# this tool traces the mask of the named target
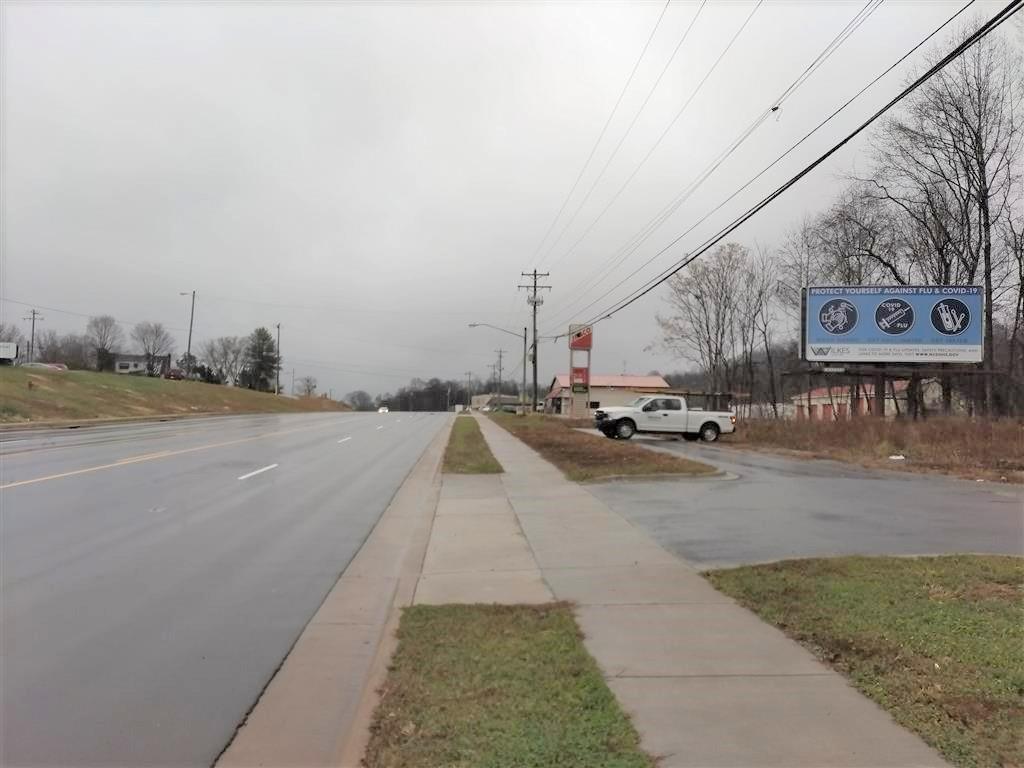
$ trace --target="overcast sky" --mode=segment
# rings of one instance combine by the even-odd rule
[[[658,2],[267,3],[3,3],[4,179],[3,320],[19,321],[29,305],[44,307],[42,328],[80,332],[90,314],[110,313],[126,324],[153,319],[169,326],[183,352],[190,308],[181,291],[198,291],[193,342],[281,323],[285,376],[313,375],[337,397],[358,387],[378,394],[419,377],[484,377],[500,346],[510,368],[521,361],[521,341],[468,323],[476,321],[520,330],[530,319],[519,273],[536,265],[551,273],[539,321],[542,334],[563,332],[659,271],[801,167],[895,94],[920,54],[875,86],[826,129],[641,274],[578,318],[573,314],[646,261],[962,6],[964,2],[886,1],[802,87],[730,157],[634,255],[585,297],[579,287],[699,173],[790,84],[864,5],[864,0],[762,3],[710,0],[613,161],[564,236],[555,240],[611,154],[698,10],[697,2],[672,0],[589,169],[551,236],[541,241],[585,161],[665,3]],[[649,347],[659,339],[653,315],[665,307],[657,291],[595,330],[594,373],[668,371],[689,366]],[[773,246],[806,213],[819,210],[842,184],[838,176],[866,160],[856,142],[733,235],[738,242]],[[749,16],[748,25],[643,167],[604,215],[598,218]],[[565,339],[541,345],[541,382],[568,368]],[[970,13],[989,16],[1002,4],[978,1]]]

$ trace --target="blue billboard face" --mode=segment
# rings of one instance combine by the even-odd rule
[[[980,286],[818,286],[806,288],[805,357],[808,361],[917,363],[928,362],[978,363],[982,361],[983,317],[983,292]]]

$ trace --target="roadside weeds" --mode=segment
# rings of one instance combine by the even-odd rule
[[[595,661],[583,647],[581,635],[568,603],[551,603],[537,606],[466,605],[416,606],[404,610],[398,633],[398,645],[374,720],[365,760],[367,768],[435,768],[442,765],[490,766],[507,765],[570,768],[653,768],[655,762],[640,749],[638,735],[607,686]]]
[[[994,420],[936,416],[919,421],[874,419],[869,417],[831,421],[748,419],[740,421],[734,434],[723,436],[722,445],[728,447],[774,451],[797,456],[833,459],[869,467],[921,472],[936,472],[968,478],[1024,484],[1024,422],[1006,419]],[[889,456],[903,456],[895,461]]]
[[[798,560],[705,573],[712,584],[791,636],[848,677],[855,687],[889,711],[899,723],[915,732],[958,767],[1024,765],[1024,630],[1024,558],[976,555],[913,558],[857,557]]]
[[[519,416],[496,414],[491,416],[493,421],[521,440],[559,468],[571,481],[582,482],[636,476],[707,476],[718,472],[714,467],[685,458],[652,451],[626,441],[616,440],[581,432],[557,418],[539,415]]]

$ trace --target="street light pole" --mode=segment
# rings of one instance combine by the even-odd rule
[[[193,373],[194,367],[191,356],[191,344],[193,328],[194,314],[196,291],[192,289],[191,294],[191,303],[190,318],[187,345],[186,358],[187,374],[190,379]],[[185,296],[189,295],[189,292],[180,292],[180,295]]]
[[[280,337],[280,323],[276,323],[277,335],[277,351],[276,372],[275,395],[280,395],[280,378],[281,360]]]

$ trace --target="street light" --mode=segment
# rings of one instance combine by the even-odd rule
[[[191,290],[191,305],[190,318],[186,356],[187,376],[192,379],[193,367],[191,353],[191,346],[196,290]],[[178,292],[182,296],[188,296],[189,292]]]
[[[521,415],[525,416],[527,412],[526,401],[526,382],[527,360],[527,327],[523,328],[522,334],[487,323],[469,323],[469,328],[486,327],[518,337],[521,335],[523,346],[523,366],[522,370],[521,405]],[[502,396],[499,387],[498,397],[500,409]]]

